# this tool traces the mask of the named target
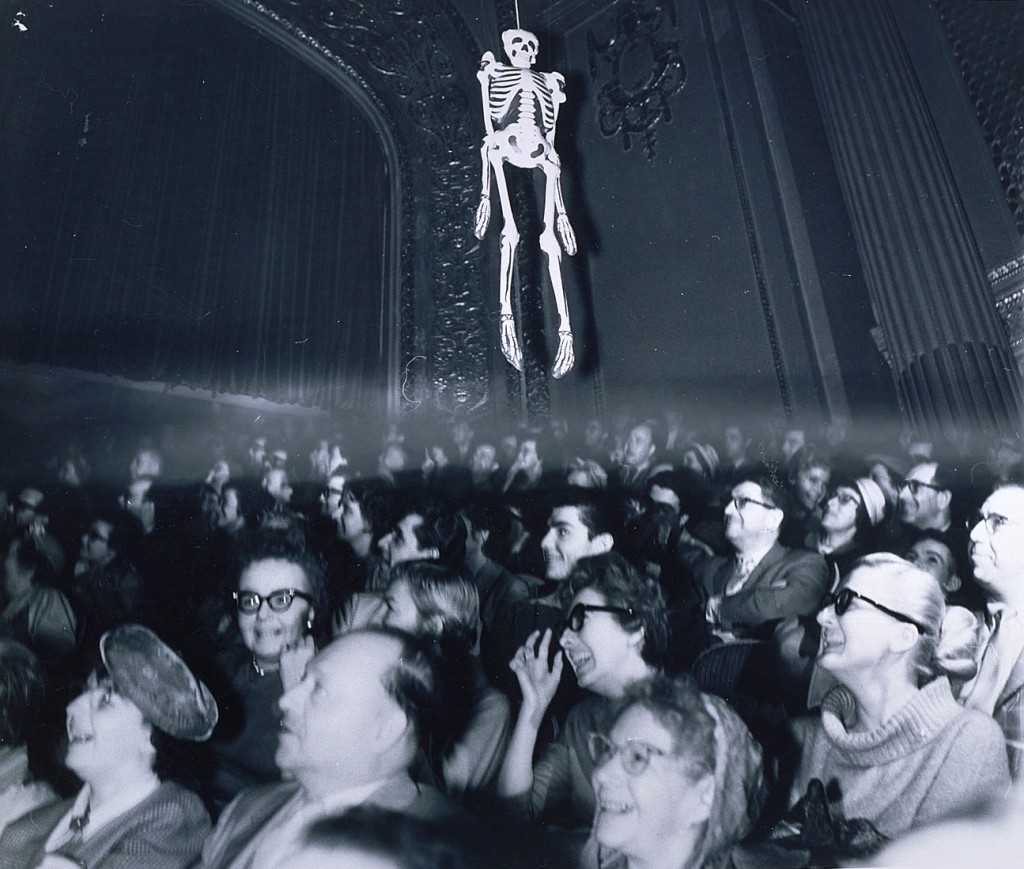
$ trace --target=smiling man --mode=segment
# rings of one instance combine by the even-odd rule
[[[409,772],[419,750],[424,750],[436,736],[432,726],[448,696],[435,656],[411,636],[395,631],[379,629],[353,632],[337,639],[311,661],[301,682],[283,695],[280,704],[284,719],[276,760],[287,782],[246,791],[228,806],[203,849],[203,867],[276,867],[297,848],[309,826],[321,818],[339,815],[353,806],[373,805],[421,818],[443,819],[459,816],[457,808],[434,789],[413,783]]]

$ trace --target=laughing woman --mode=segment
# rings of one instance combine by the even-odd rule
[[[642,578],[621,556],[611,553],[581,560],[566,585],[570,601],[560,643],[581,687],[598,696],[586,699],[571,710],[561,733],[534,766],[533,753],[542,719],[555,694],[562,672],[562,655],[555,655],[552,666],[548,666],[550,643],[559,641],[550,630],[532,634],[509,663],[519,682],[523,700],[498,782],[499,795],[514,800],[531,815],[539,818],[560,803],[569,803],[571,818],[579,827],[588,826],[596,808],[590,777],[594,767],[586,744],[590,732],[606,732],[613,704],[631,685],[659,671],[667,647],[667,619],[664,601],[657,583]]]
[[[598,853],[587,852],[586,864],[618,869],[715,869],[729,864],[732,849],[752,828],[758,819],[763,793],[761,750],[741,720],[722,699],[699,692],[691,679],[656,676],[630,688],[608,732],[590,734],[589,745],[594,764],[593,783],[598,802],[592,835]]]
[[[134,869],[139,866],[172,869],[189,866],[198,858],[210,821],[201,801],[194,793],[162,777],[168,760],[181,750],[178,740],[198,742],[208,738],[217,720],[217,706],[206,687],[196,680],[183,661],[148,629],[138,625],[123,625],[104,634],[99,643],[103,668],[91,675],[84,692],[67,706],[68,765],[85,783],[76,798],[32,811],[7,827],[0,839],[0,867],[89,867],[93,869]]]
[[[953,699],[948,678],[972,666],[971,638],[950,630],[960,619],[947,619],[942,590],[933,576],[894,555],[880,553],[860,559],[817,616],[822,631],[817,664],[840,683],[825,694],[820,716],[801,719],[793,723],[802,752],[790,795],[792,804],[802,797],[816,778],[844,818],[870,824],[883,837],[895,837],[914,827],[961,813],[1004,796],[1009,785],[1006,753],[1000,729],[990,717],[959,707]]]

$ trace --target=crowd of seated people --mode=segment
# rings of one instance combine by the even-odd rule
[[[861,443],[846,425],[817,432],[794,422],[763,432],[735,422],[710,431],[674,408],[659,418],[616,414],[611,422],[508,429],[466,419],[420,431],[392,422],[380,439],[256,434],[234,455],[222,448],[173,468],[148,444],[123,458],[123,479],[96,482],[83,450],[8,482],[0,498],[0,867],[258,867],[338,865],[664,867],[866,865],[955,822],[997,825],[1016,808],[1024,742],[1024,464],[1017,440],[945,448],[917,438]]]

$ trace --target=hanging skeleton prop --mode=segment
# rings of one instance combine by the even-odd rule
[[[562,248],[569,257],[576,253],[576,239],[565,210],[560,180],[560,161],[554,146],[555,130],[560,104],[565,101],[563,76],[556,72],[541,73],[532,69],[537,57],[538,41],[534,34],[520,29],[509,29],[502,34],[502,43],[510,64],[499,63],[491,51],[483,54],[478,78],[481,83],[485,126],[487,131],[482,147],[482,192],[476,216],[475,234],[478,239],[484,238],[490,218],[490,174],[492,170],[498,191],[504,224],[501,232],[500,291],[500,328],[502,352],[510,364],[521,371],[524,366],[511,304],[513,262],[519,239],[504,172],[506,163],[527,170],[540,169],[545,177],[542,232],[539,239],[539,247],[545,254],[559,320],[558,330],[559,342],[552,373],[557,379],[569,372],[575,363],[572,332],[560,268]]]

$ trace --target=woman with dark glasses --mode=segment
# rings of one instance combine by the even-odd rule
[[[762,795],[762,757],[760,748],[736,713],[720,698],[700,693],[690,679],[655,676],[631,687],[615,715],[608,733],[590,733],[588,745],[594,765],[593,783],[597,801],[592,843],[597,851],[596,864],[606,869],[683,869],[688,866],[709,869],[729,865],[730,851],[756,824]]]
[[[1009,783],[1006,753],[998,726],[988,717],[956,705],[948,677],[963,677],[974,668],[975,623],[964,610],[946,608],[941,588],[931,575],[895,555],[880,553],[860,558],[838,589],[826,599],[818,618],[822,633],[816,665],[838,683],[824,695],[819,716],[796,720],[794,727],[802,752],[790,794],[791,805],[803,797],[815,778],[824,785],[833,816],[870,825],[881,837],[892,838],[914,828],[1004,796]]]
[[[581,829],[590,824],[596,806],[590,778],[594,766],[586,745],[589,732],[606,732],[613,702],[622,697],[630,686],[660,671],[667,645],[667,616],[661,590],[654,581],[641,577],[619,554],[611,553],[580,560],[565,586],[566,618],[562,632],[533,633],[509,663],[522,689],[523,701],[498,782],[499,794],[516,799],[529,814],[541,818],[557,806],[568,804],[571,816]],[[533,755],[541,722],[558,686],[564,664],[560,653],[549,667],[550,644],[559,642],[580,686],[596,695],[579,703],[570,712],[559,736],[534,766]]]
[[[319,565],[303,557],[276,555],[272,557],[254,557],[241,569],[235,590],[231,595],[238,630],[235,641],[219,655],[218,663],[230,684],[224,688],[235,696],[222,700],[222,719],[212,742],[215,763],[207,800],[216,814],[244,787],[278,780],[279,772],[274,761],[280,727],[279,699],[287,688],[301,680],[305,665],[315,652],[314,631],[317,626],[317,613],[322,611],[323,583]]]

